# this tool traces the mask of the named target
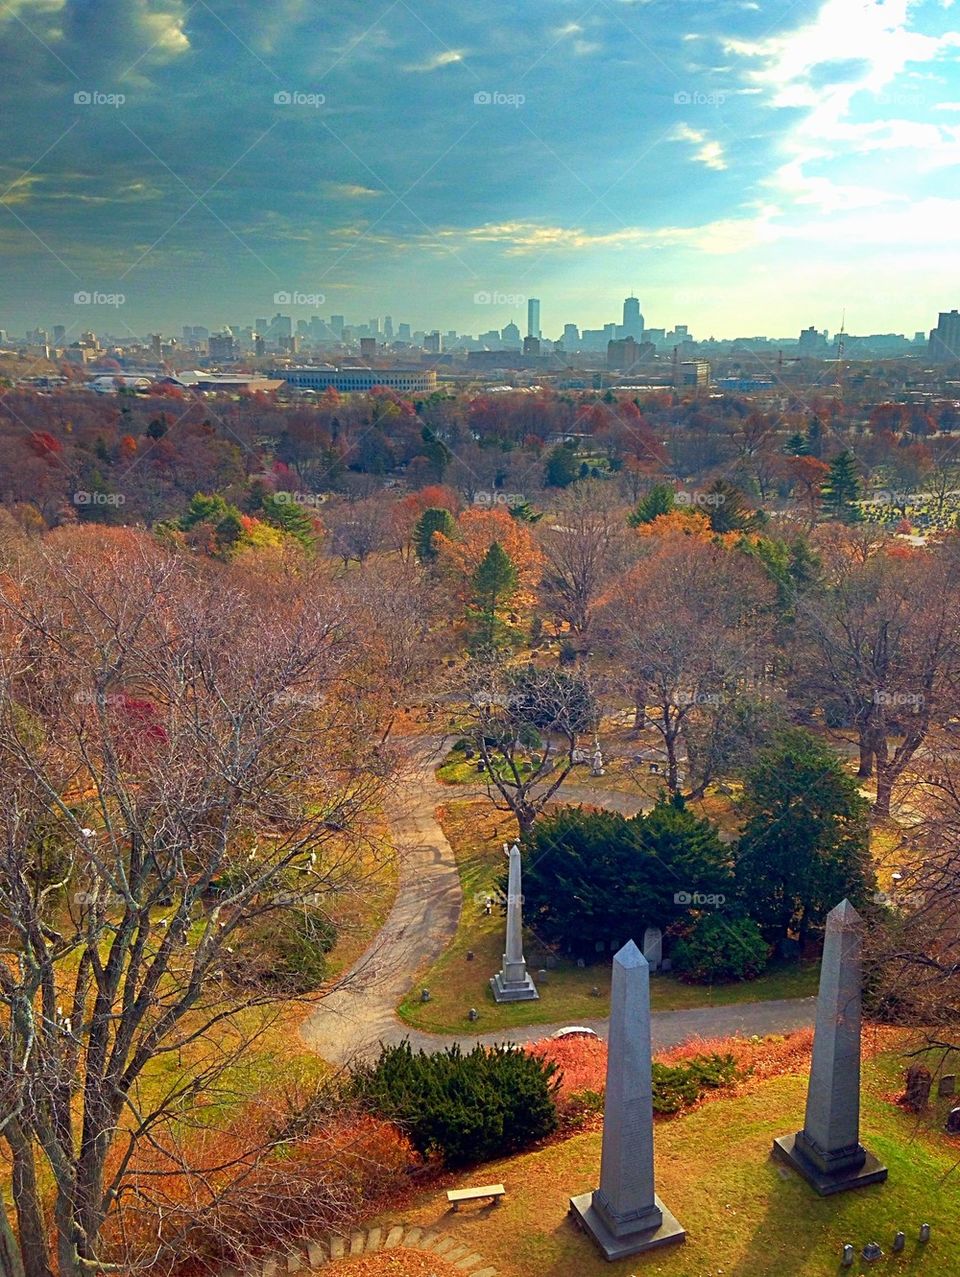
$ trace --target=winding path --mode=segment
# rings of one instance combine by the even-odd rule
[[[356,1058],[376,1055],[380,1043],[396,1044],[408,1037],[414,1047],[437,1051],[457,1042],[468,1048],[478,1043],[521,1042],[539,1040],[561,1026],[539,1025],[474,1035],[433,1035],[402,1024],[395,1015],[395,1008],[409,991],[414,977],[439,957],[455,936],[463,900],[454,853],[436,818],[435,809],[452,791],[435,780],[436,743],[423,740],[387,810],[401,867],[396,901],[381,931],[366,952],[301,1026],[305,1043],[332,1064],[343,1065]],[[815,998],[763,1001],[653,1013],[653,1048],[664,1049],[696,1037],[782,1033],[814,1024]],[[628,795],[593,794],[586,784],[573,784],[559,791],[562,797],[634,813],[642,804]],[[583,1023],[605,1037],[607,1020],[589,1020]]]

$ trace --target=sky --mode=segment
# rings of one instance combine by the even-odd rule
[[[695,336],[794,335],[807,324],[862,333],[930,329],[939,311],[960,303],[960,4],[942,0],[498,0],[0,0],[0,327],[14,333],[62,322],[72,331],[179,333],[181,324],[248,324],[281,311],[297,318],[337,313],[357,322],[387,314],[420,327],[475,333],[525,320],[525,298],[540,297],[542,333],[557,337],[567,321],[594,328],[619,318],[623,296],[636,292],[649,327],[687,323]]]

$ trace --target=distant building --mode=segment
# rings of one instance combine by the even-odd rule
[[[441,335],[438,329],[424,335],[423,348],[427,353],[439,355],[441,352]]]
[[[651,343],[640,343],[633,336],[609,341],[607,347],[607,365],[608,369],[626,372],[634,369],[644,356],[649,356],[654,352]]]
[[[707,360],[679,360],[675,362],[674,384],[676,389],[695,389],[699,392],[708,390],[710,385],[710,378],[711,366]]]
[[[565,350],[572,351],[576,350],[579,346],[580,342],[580,333],[577,325],[572,323],[568,323],[564,325],[562,337],[562,343]]]
[[[529,298],[527,306],[527,336],[540,339],[541,335],[540,320],[540,300],[536,298]]]
[[[526,355],[539,355],[541,352],[541,342],[539,336],[529,335],[523,340],[523,353]]]
[[[504,346],[515,349],[519,349],[521,345],[521,336],[519,327],[512,321],[501,330],[501,339]]]
[[[797,349],[801,356],[814,357],[826,355],[828,348],[826,336],[811,326],[800,331]]]
[[[364,337],[360,339],[360,353],[361,359],[368,360],[372,360],[376,357],[377,345],[376,337]]]
[[[937,328],[930,331],[929,342],[929,352],[931,357],[938,362],[951,362],[960,360],[960,311],[954,308],[951,312],[940,312]]]
[[[623,338],[633,338],[639,341],[643,337],[644,327],[644,319],[641,313],[639,299],[633,296],[628,296],[623,303],[623,320],[621,334]]]
[[[299,389],[324,390],[331,386],[344,393],[368,391],[377,385],[406,393],[432,392],[437,386],[437,377],[434,369],[309,368],[282,370],[276,374],[288,385]]]
[[[232,361],[235,357],[235,344],[233,336],[229,331],[211,334],[208,340],[208,354],[211,359],[221,361]]]

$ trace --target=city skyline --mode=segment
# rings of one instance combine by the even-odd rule
[[[618,0],[582,11],[563,0],[539,0],[496,19],[473,6],[400,3],[379,14],[341,6],[324,15],[298,0],[260,8],[229,0],[214,11],[182,0],[16,0],[0,9],[0,52],[7,70],[0,92],[7,144],[0,168],[0,327],[25,329],[67,309],[76,291],[125,296],[119,322],[131,332],[174,327],[214,305],[218,315],[263,314],[278,291],[323,296],[333,312],[403,313],[415,328],[442,323],[465,333],[490,328],[479,294],[543,298],[543,331],[609,322],[605,299],[633,281],[650,321],[666,325],[693,314],[702,333],[797,332],[812,321],[875,333],[895,309],[904,333],[924,329],[950,302],[942,281],[958,272],[960,41],[945,0],[823,0],[811,11],[769,0]]]

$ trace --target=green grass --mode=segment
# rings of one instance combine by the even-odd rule
[[[525,955],[541,995],[537,1002],[496,1005],[488,981],[501,965],[505,923],[498,907],[487,917],[482,905],[504,863],[500,844],[512,835],[502,814],[491,813],[488,804],[454,802],[447,805],[441,821],[457,857],[464,901],[456,937],[442,956],[425,972],[420,973],[410,993],[397,1009],[401,1019],[413,1027],[436,1033],[456,1033],[472,1026],[478,1032],[541,1024],[577,1023],[583,1020],[606,1017],[609,1011],[610,958],[582,969],[564,960],[542,980],[536,973],[545,965],[546,951],[529,934],[525,940]],[[656,976],[652,983],[653,1010],[668,1010],[805,996],[816,993],[818,965],[776,965],[757,980],[712,986],[688,985],[670,975]],[[431,990],[431,1002],[421,1004],[418,993],[423,986]],[[475,1024],[468,1020],[468,1010],[476,1008],[481,1016]],[[595,986],[600,996],[591,995]]]
[[[478,769],[479,758],[466,759],[463,750],[453,749],[448,754],[445,760],[436,769],[435,773],[438,780],[448,785],[484,785],[486,778],[485,773]],[[493,764],[496,774],[512,778],[511,768],[504,759],[495,759]],[[522,777],[530,774],[534,769],[532,763],[520,759],[517,763],[517,769]]]
[[[451,1217],[442,1193],[432,1192],[407,1217],[452,1233],[475,1248],[506,1277],[624,1277],[639,1273],[676,1277],[837,1277],[842,1244],[852,1243],[858,1252],[868,1240],[877,1240],[887,1254],[875,1271],[960,1276],[960,1214],[956,1210],[958,1186],[955,1178],[960,1142],[941,1135],[943,1111],[923,1127],[883,1097],[897,1088],[904,1060],[891,1054],[865,1063],[861,1131],[862,1142],[890,1168],[887,1183],[820,1199],[802,1180],[770,1159],[771,1139],[802,1126],[807,1077],[796,1073],[749,1085],[742,1094],[715,1099],[682,1117],[656,1122],[656,1190],[687,1231],[686,1244],[607,1265],[588,1237],[578,1232],[567,1217],[568,1197],[597,1187],[601,1137],[597,1130],[470,1172],[461,1183],[504,1183],[508,1194],[499,1209],[467,1209]],[[907,1232],[907,1248],[900,1259],[890,1256],[890,1244],[898,1228]],[[932,1241],[922,1248],[916,1241],[920,1222],[932,1224]],[[858,1263],[850,1272],[874,1271]]]

